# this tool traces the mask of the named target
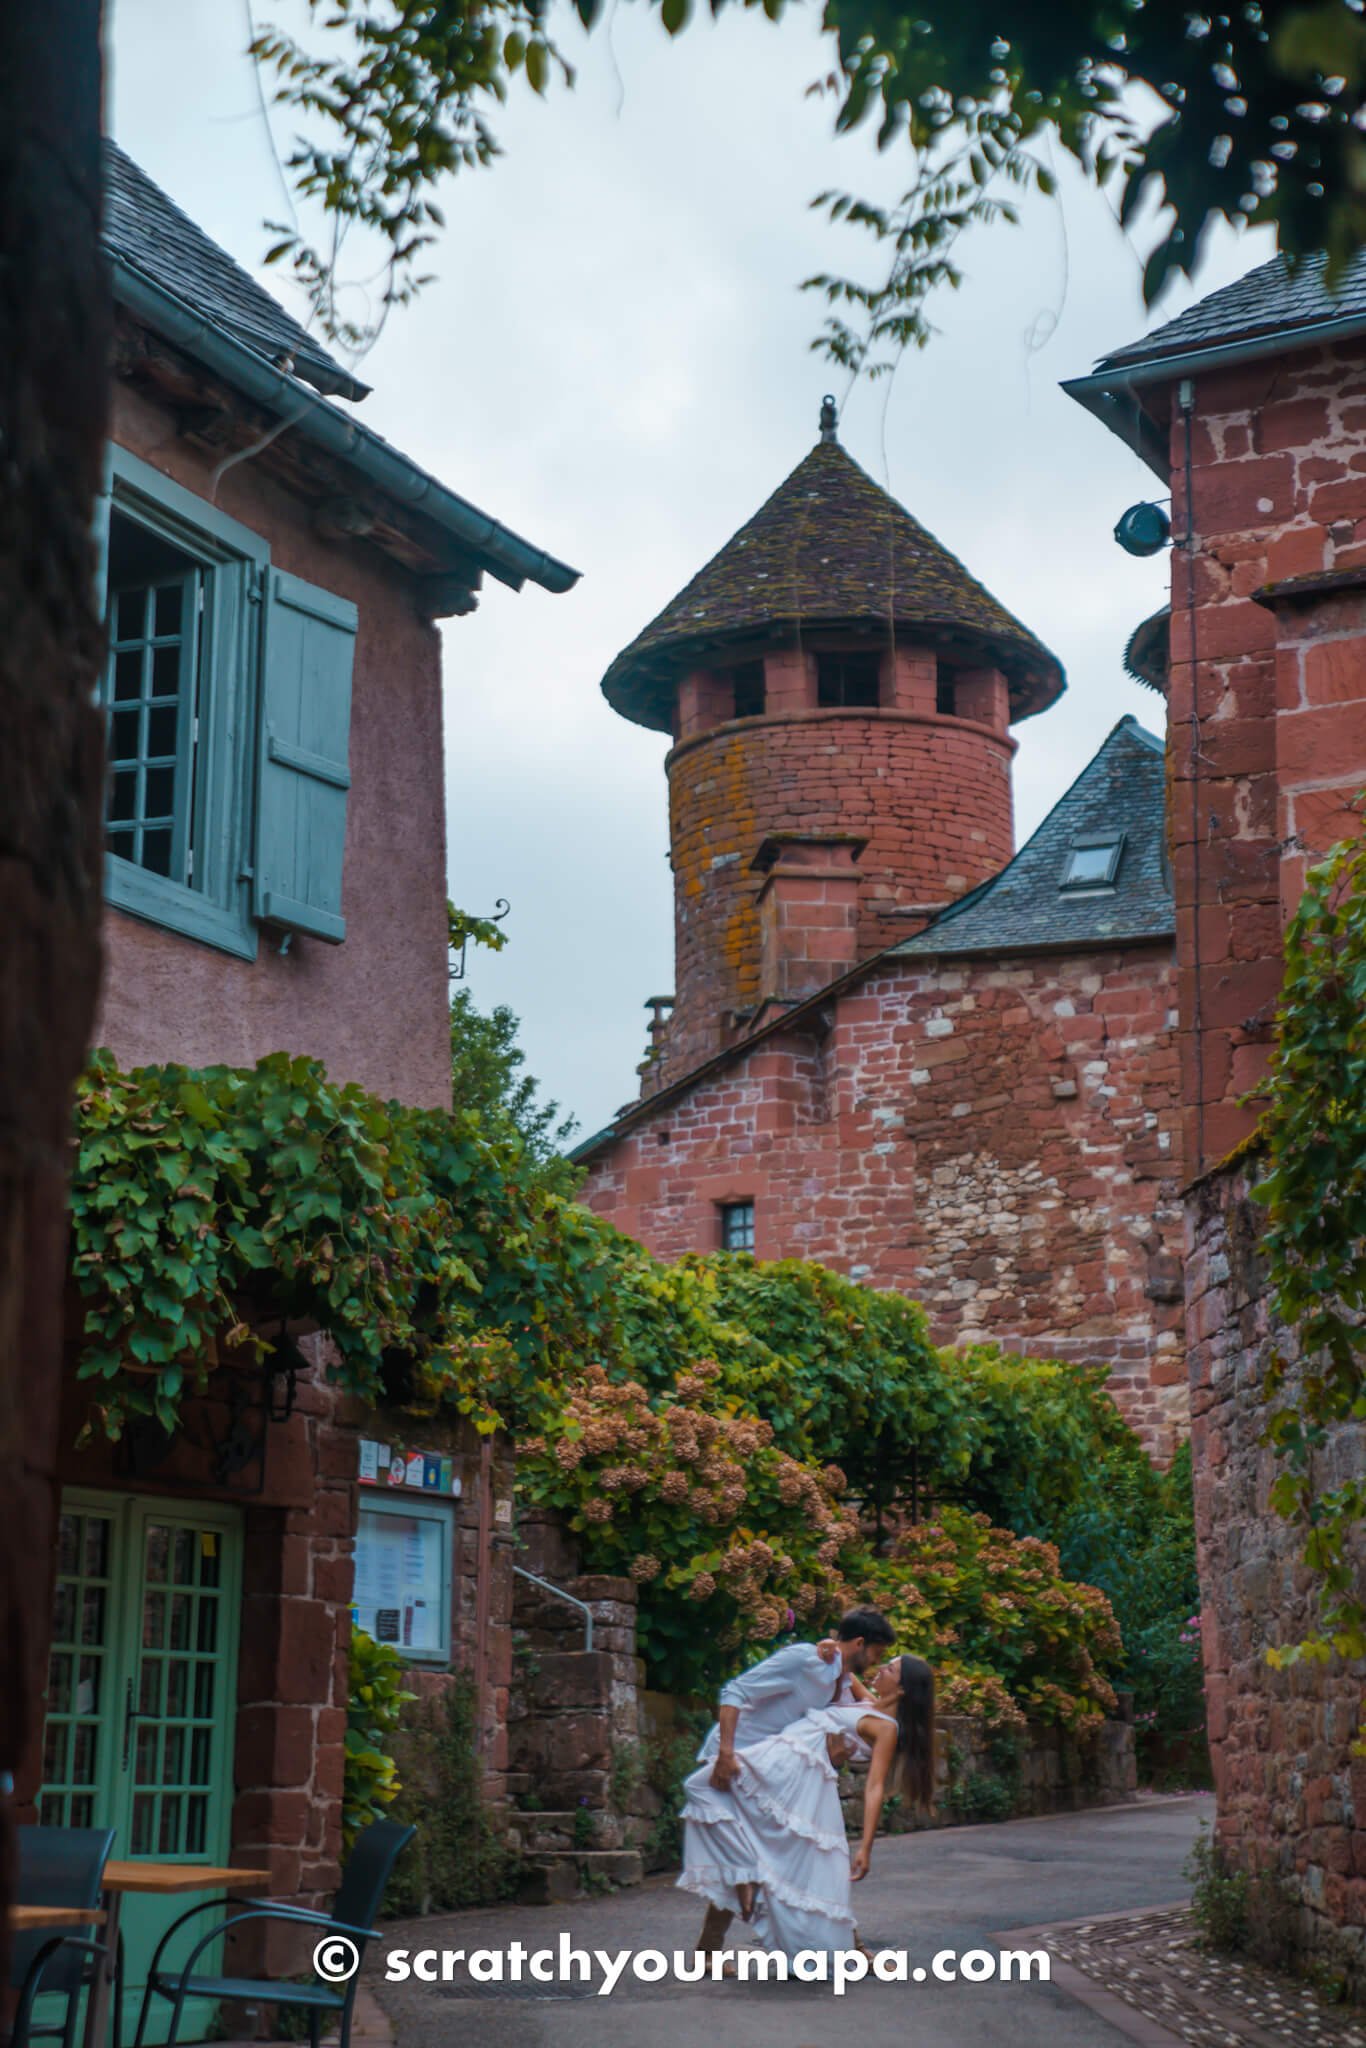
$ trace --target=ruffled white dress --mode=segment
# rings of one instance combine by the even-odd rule
[[[683,1870],[676,1883],[720,1908],[739,1913],[738,1886],[753,1883],[761,1888],[751,1924],[764,1947],[793,1956],[804,1950],[834,1952],[852,1948],[855,1919],[851,1904],[850,1847],[838,1798],[837,1771],[828,1758],[827,1736],[843,1736],[854,1758],[867,1759],[871,1748],[857,1732],[859,1722],[874,1711],[866,1702],[812,1709],[781,1732],[735,1751],[740,1776],[722,1792],[710,1785],[711,1761],[705,1762],[685,1781]]]

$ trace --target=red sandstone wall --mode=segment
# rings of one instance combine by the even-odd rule
[[[1209,1734],[1218,1800],[1217,1836],[1234,1867],[1288,1880],[1301,1903],[1300,1943],[1327,1949],[1329,1961],[1355,1968],[1358,1992],[1366,1988],[1366,1760],[1351,1753],[1361,1710],[1361,1676],[1339,1663],[1274,1671],[1265,1660],[1267,1647],[1295,1642],[1317,1625],[1317,1603],[1299,1556],[1303,1537],[1271,1512],[1269,1494],[1278,1465],[1262,1441],[1268,1410],[1259,1396],[1273,1351],[1293,1358],[1293,1342],[1272,1323],[1257,1251],[1258,1213],[1248,1196],[1248,1174],[1237,1170],[1212,1176],[1193,1191],[1189,1205],[1187,1275],[1191,1421]],[[1318,1454],[1317,1484],[1330,1488],[1366,1472],[1366,1430],[1340,1430]]]
[[[1249,1130],[1255,1113],[1238,1102],[1264,1071],[1279,980],[1282,915],[1300,893],[1305,852],[1319,852],[1347,827],[1343,801],[1366,782],[1366,607],[1359,592],[1265,606],[1253,594],[1284,579],[1366,566],[1366,353],[1358,343],[1333,350],[1298,351],[1196,379],[1191,451],[1196,558],[1194,579],[1179,547],[1173,561],[1172,682],[1170,716],[1171,829],[1181,963],[1186,1154],[1193,1172],[1219,1159]],[[1185,425],[1174,407],[1171,444],[1173,508],[1179,542],[1185,517]]]
[[[107,912],[105,989],[94,1042],[110,1044],[123,1065],[169,1060],[244,1065],[279,1049],[320,1057],[333,1076],[416,1104],[450,1103],[444,901],[446,885],[440,654],[439,636],[410,603],[401,572],[365,543],[332,544],[314,535],[302,508],[248,460],[227,472],[216,495],[219,508],[269,539],[274,563],[357,603],[361,617],[355,659],[344,895],[347,938],[339,947],[296,935],[286,956],[264,936],[255,962],[245,961],[115,911]],[[114,439],[190,490],[207,497],[212,460],[178,437],[167,415],[120,386],[115,394]]]
[[[812,710],[729,724],[677,745],[668,760],[675,898],[677,1004],[668,1029],[662,1077],[676,1079],[730,1041],[729,1014],[754,1007],[760,999],[761,939],[757,899],[764,878],[749,865],[769,833],[866,834],[861,873],[858,957],[868,957],[897,934],[878,915],[896,905],[947,901],[999,870],[1013,852],[1010,767],[1014,743],[999,731],[961,719],[894,711]]]
[[[708,1081],[655,1106],[591,1166],[583,1199],[664,1258],[717,1247],[719,1203],[754,1199],[758,1257],[811,1257],[876,1287],[901,1289],[926,1303],[939,1342],[993,1339],[1011,1348],[1111,1366],[1117,1401],[1154,1450],[1167,1456],[1184,1431],[1186,1394],[1181,1335],[1179,1141],[1173,966],[1166,948],[969,963],[886,963],[840,1001],[835,1026],[823,1043],[793,1030],[767,1039]]]

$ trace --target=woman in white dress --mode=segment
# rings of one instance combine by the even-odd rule
[[[931,1667],[915,1656],[890,1659],[873,1678],[871,1690],[852,1679],[855,1702],[812,1709],[780,1733],[736,1751],[739,1778],[724,1792],[711,1785],[711,1763],[703,1764],[685,1783],[684,1865],[678,1885],[751,1922],[764,1947],[786,1953],[847,1950],[857,1945],[850,1885],[867,1873],[886,1792],[895,1767],[899,1789],[911,1804],[928,1807],[932,1798],[934,1749],[934,1681]],[[838,1762],[868,1757],[862,1838],[851,1859],[838,1793]]]

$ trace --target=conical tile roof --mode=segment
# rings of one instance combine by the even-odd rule
[[[721,650],[745,640],[784,638],[816,628],[886,630],[889,624],[919,632],[926,641],[948,643],[1000,666],[1008,675],[1013,719],[1047,708],[1065,686],[1060,665],[1047,648],[970,575],[964,566],[857,464],[833,437],[820,441],[760,509],[612,663],[601,687],[620,714],[658,730],[670,730],[675,683],[687,670],[726,658]]]

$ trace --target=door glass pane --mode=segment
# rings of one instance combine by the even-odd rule
[[[138,1712],[143,1715],[157,1715],[161,1708],[161,1689],[162,1659],[145,1657],[141,1661]]]
[[[173,1555],[173,1579],[176,1584],[182,1586],[192,1586],[195,1580],[194,1557],[197,1544],[194,1530],[180,1529],[175,1532]]]
[[[184,1746],[185,1729],[177,1727],[167,1727],[164,1732],[161,1780],[162,1784],[175,1784],[183,1781]]]
[[[155,1808],[155,1795],[138,1794],[133,1801],[131,1836],[132,1855],[146,1855],[152,1853],[154,1845]]]
[[[67,1509],[60,1516],[57,1538],[57,1568],[44,1735],[44,1774],[39,1809],[45,1825],[89,1825],[100,1755],[98,1717],[109,1645],[111,1515]]]
[[[170,1597],[170,1615],[169,1648],[182,1650],[190,1647],[189,1631],[191,1612],[191,1595],[176,1593]]]
[[[187,1798],[186,1835],[184,1845],[186,1854],[202,1854],[205,1850],[208,1806],[208,1799],[204,1794]]]
[[[182,1718],[186,1715],[188,1700],[188,1663],[183,1659],[168,1660],[166,1671],[166,1689],[165,1712],[168,1717]]]
[[[137,1734],[135,1776],[138,1784],[153,1784],[157,1782],[156,1758],[157,1750],[157,1731],[155,1727],[139,1727]]]
[[[143,1606],[143,1625],[142,1642],[144,1649],[161,1649],[164,1645],[165,1613],[165,1595],[155,1592],[147,1592]]]

